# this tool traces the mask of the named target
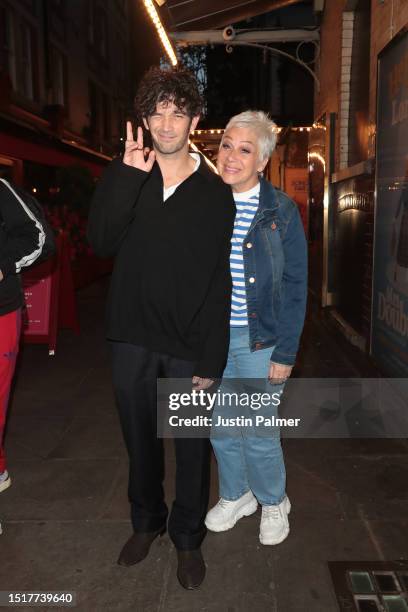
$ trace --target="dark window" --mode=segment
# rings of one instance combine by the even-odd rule
[[[120,34],[118,34],[116,43],[117,65],[116,63],[117,71],[117,77],[119,82],[122,87],[126,87],[127,77],[127,47],[124,41],[120,38]]]
[[[101,97],[102,119],[103,140],[109,140],[111,136],[110,113],[110,104],[108,96],[102,92]]]
[[[68,102],[67,97],[67,64],[65,56],[56,48],[53,46],[51,56],[52,84],[52,100],[53,104],[58,104],[66,107]]]
[[[97,85],[91,81],[89,83],[89,95],[90,117],[89,131],[91,140],[95,144],[100,143],[102,140],[107,141],[111,139],[112,132],[111,127],[111,102],[108,94],[106,93]]]
[[[35,97],[35,81],[34,77],[35,71],[35,43],[33,31],[30,25],[29,25],[23,21],[20,24],[20,47],[19,68],[18,91],[32,101]]]
[[[17,17],[15,13],[7,9],[2,9],[0,13],[1,20],[0,31],[0,61],[3,68],[5,69],[9,76],[13,91],[29,100],[36,100],[38,97],[38,74],[37,43],[35,31],[28,22],[23,19]]]
[[[105,13],[101,9],[98,14],[98,50],[99,54],[102,58],[107,59],[108,53],[108,35],[107,18]]]
[[[88,5],[88,43],[92,46],[93,46],[95,39],[95,11],[94,2],[93,0],[89,0]]]
[[[89,82],[89,97],[90,119],[90,135],[92,140],[98,139],[99,134],[99,114],[98,101],[97,88],[93,82]]]
[[[36,0],[20,0],[20,3],[28,10],[34,14],[36,13]]]
[[[0,23],[1,65],[8,73],[14,91],[17,91],[17,61],[16,44],[15,21],[11,12],[2,8],[0,15]]]
[[[105,12],[99,4],[98,6],[94,0],[89,0],[88,17],[88,42],[94,53],[105,60],[108,58],[108,30],[107,17]]]
[[[117,6],[122,13],[125,13],[126,11],[126,0],[115,0]]]
[[[55,12],[56,12],[62,15],[65,13],[65,1],[63,0],[52,0],[52,6]]]
[[[117,126],[117,137],[118,139],[123,138],[123,136],[125,132],[125,109],[120,103],[117,107],[117,114],[116,118]]]

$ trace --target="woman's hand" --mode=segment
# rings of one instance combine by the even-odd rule
[[[125,152],[123,158],[123,163],[146,172],[150,172],[153,166],[155,159],[155,152],[146,147],[145,149],[143,146],[143,131],[141,127],[137,127],[137,140],[134,142],[133,135],[133,131],[131,122],[127,120],[127,138],[125,144]]]
[[[193,376],[192,381],[194,391],[195,390],[205,390],[211,387],[214,382],[214,380],[212,379],[199,377],[197,376]]]
[[[286,380],[286,379],[290,377],[293,366],[274,363],[272,361],[269,370],[268,379],[271,384],[283,384]]]

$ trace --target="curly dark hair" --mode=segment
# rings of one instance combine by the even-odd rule
[[[137,115],[141,118],[147,118],[155,112],[157,103],[164,102],[174,103],[176,107],[185,111],[191,117],[197,116],[202,112],[203,106],[203,100],[198,88],[197,80],[191,72],[183,68],[175,67],[176,68],[162,69],[157,66],[152,66],[145,74],[139,84],[135,99],[135,108]]]

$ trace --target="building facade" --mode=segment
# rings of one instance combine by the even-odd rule
[[[118,148],[123,137],[125,118],[131,99],[129,88],[131,65],[130,60],[132,13],[127,0],[45,0],[0,0],[0,170],[39,195],[41,199],[47,201],[50,191],[56,188],[56,169],[63,166],[80,165],[88,168],[94,177],[98,176],[104,166]]]
[[[321,87],[315,89],[314,118],[316,127],[310,137],[309,151],[311,222],[315,227],[314,271],[320,270],[320,276],[314,273],[314,288],[320,296],[323,306],[333,306],[333,313],[339,324],[351,341],[371,353],[375,334],[376,300],[375,279],[379,269],[377,264],[379,235],[392,221],[379,220],[380,199],[385,192],[378,185],[381,160],[390,153],[385,149],[398,145],[402,132],[394,132],[390,121],[388,135],[390,142],[386,145],[379,132],[380,126],[386,119],[379,80],[380,75],[386,91],[388,79],[398,80],[405,64],[396,62],[394,77],[380,71],[381,58],[399,44],[402,57],[408,23],[408,4],[401,0],[334,0],[326,3],[322,17],[320,56],[317,71]],[[397,168],[399,162],[395,158],[394,169],[397,177],[402,173]],[[385,366],[384,370],[393,374],[397,371]],[[386,187],[387,192],[394,190],[393,183]],[[406,79],[401,90],[407,87]],[[391,208],[396,206],[389,200]]]

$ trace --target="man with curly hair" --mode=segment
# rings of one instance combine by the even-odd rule
[[[222,375],[228,349],[231,284],[229,255],[235,208],[230,189],[210,169],[202,156],[189,152],[189,134],[196,128],[202,108],[202,101],[195,78],[185,69],[161,69],[154,66],[145,76],[139,86],[136,98],[136,110],[151,138],[152,150],[144,146],[142,128],[139,124],[135,137],[129,121],[124,157],[111,162],[96,189],[90,216],[88,233],[91,244],[100,256],[116,256],[108,303],[107,335],[111,345],[114,388],[124,437],[129,455],[129,495],[134,532],[121,551],[118,562],[127,567],[146,558],[153,540],[167,529],[178,553],[178,579],[184,588],[198,588],[205,576],[205,566],[200,547],[206,532],[204,521],[209,499],[210,452],[208,439],[175,438],[176,468],[176,497],[169,516],[163,493],[164,461],[163,441],[157,437],[156,394],[157,377],[188,378],[196,390],[209,389],[214,379]]]

